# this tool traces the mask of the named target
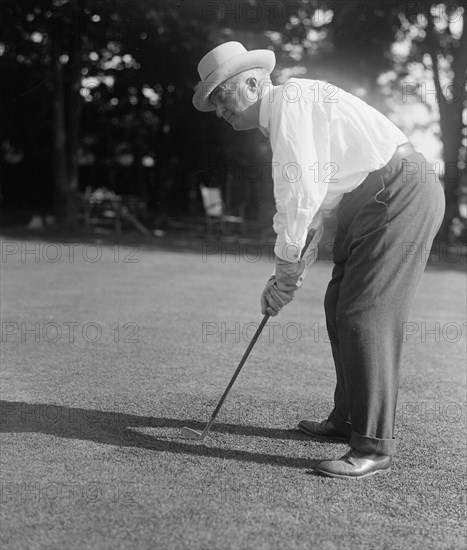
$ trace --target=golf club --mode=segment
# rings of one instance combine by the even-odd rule
[[[269,318],[269,314],[267,312],[263,318],[254,335],[236,370],[229,383],[214,411],[208,423],[202,432],[186,427],[182,427],[180,434],[182,438],[202,441],[206,437],[226,397],[235,381],[251,351]]]
[[[263,318],[254,335],[234,374],[213,413],[208,423],[202,432],[186,427],[182,428],[180,434],[182,438],[202,441],[208,433],[225,399],[236,379],[269,318],[269,314],[266,313]],[[321,237],[323,231],[322,218],[319,216],[319,223],[311,229],[307,236],[306,242],[301,255],[301,259],[304,259],[307,267],[309,267],[316,260],[318,243]]]

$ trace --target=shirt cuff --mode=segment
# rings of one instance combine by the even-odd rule
[[[306,233],[301,244],[299,243],[288,242],[280,236],[278,236],[274,247],[274,252],[277,257],[285,261],[292,263],[297,263],[300,261],[300,257],[301,251],[306,241]]]

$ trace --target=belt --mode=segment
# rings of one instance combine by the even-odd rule
[[[416,152],[414,148],[410,142],[406,142],[406,143],[399,145],[396,150],[393,156],[387,164],[389,165],[393,162],[398,162],[404,158],[413,153]]]
[[[353,195],[359,193],[364,189],[382,180],[378,178],[382,178],[385,184],[388,185],[402,169],[400,161],[416,151],[410,142],[406,142],[406,143],[399,145],[391,158],[386,165],[376,171],[370,172],[363,182],[355,189],[348,194]]]
[[[384,182],[388,184],[401,169],[400,162],[405,158],[416,151],[410,142],[406,142],[406,143],[399,145],[391,158],[386,165],[382,168],[369,174],[370,175],[376,175],[382,177]]]

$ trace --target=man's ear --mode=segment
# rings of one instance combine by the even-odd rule
[[[257,90],[258,88],[258,80],[254,77],[249,77],[246,81],[250,90],[253,91]]]

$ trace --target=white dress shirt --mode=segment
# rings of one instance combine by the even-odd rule
[[[298,262],[306,240],[308,229],[322,225],[322,215],[326,216],[337,207],[343,195],[359,186],[369,173],[386,165],[398,146],[409,140],[390,120],[360,99],[330,83],[315,80],[291,78],[286,84],[279,86],[265,85],[261,101],[259,121],[260,129],[265,135],[269,136],[272,150],[272,174],[274,185],[274,194],[277,212],[274,217],[273,226],[277,236],[274,253],[285,261]]]

